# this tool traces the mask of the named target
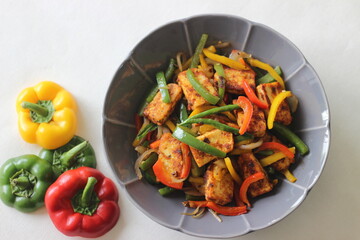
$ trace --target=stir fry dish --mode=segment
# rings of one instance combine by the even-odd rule
[[[206,208],[221,222],[217,214],[232,216],[246,213],[251,210],[251,203],[254,198],[272,191],[280,180],[284,178],[291,182],[295,182],[296,178],[289,169],[295,161],[295,156],[304,156],[310,151],[307,146],[291,129],[293,114],[297,110],[298,100],[286,87],[282,75],[282,69],[278,66],[274,68],[267,63],[260,61],[248,53],[232,49],[228,42],[208,43],[208,35],[203,33],[193,56],[188,57],[182,52],[177,54],[175,59],[171,59],[167,70],[156,74],[157,84],[144,100],[135,118],[137,131],[133,144],[139,156],[135,163],[135,171],[139,179],[144,179],[151,184],[159,186],[159,193],[164,196],[180,191],[184,193],[184,206],[196,209],[191,213],[184,213],[199,218]]]

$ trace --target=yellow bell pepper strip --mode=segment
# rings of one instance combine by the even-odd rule
[[[287,169],[283,171],[282,172],[288,181],[292,182],[293,183],[297,181],[297,178]]]
[[[275,142],[264,142],[257,150],[257,151],[268,150],[268,149],[281,151],[287,157],[292,158],[290,159],[294,158],[294,153],[288,149],[285,145]]]
[[[287,156],[282,152],[276,152],[271,155],[264,158],[259,161],[260,163],[263,167],[268,166],[280,160],[281,159],[285,158]],[[295,153],[295,147],[291,147],[293,148],[287,148],[293,153]]]
[[[74,99],[70,93],[54,82],[48,81],[43,81],[32,87],[24,89],[18,96],[16,103],[16,108],[18,115],[18,126],[21,137],[27,142],[32,143],[36,143],[46,149],[55,149],[64,145],[74,137],[77,126],[77,120],[76,115],[77,107]]]
[[[215,127],[211,125],[205,124],[204,124],[200,126],[198,132],[199,130],[199,132],[201,135],[206,133],[207,132],[211,131],[211,130],[215,129]]]
[[[241,63],[241,62],[233,60],[224,56],[223,56],[213,53],[210,51],[206,49],[203,49],[203,52],[206,57],[220,63],[225,65],[231,68],[233,68],[237,70],[249,70],[249,68]]]
[[[214,45],[212,45],[208,47],[207,50],[213,53],[217,52],[216,51],[216,49]]]
[[[240,196],[241,201],[247,205],[249,207],[251,207],[251,205],[248,199],[247,194],[248,189],[251,184],[265,178],[265,177],[264,173],[260,172],[258,172],[246,178],[242,184],[240,188],[239,194]]]
[[[231,112],[227,111],[222,113],[223,114],[226,116],[232,121],[236,122],[236,118]],[[226,106],[225,102],[224,101],[220,101],[219,104],[219,106]]]
[[[235,170],[233,166],[230,158],[228,157],[224,158],[225,164],[229,172],[233,179],[237,184],[241,185],[242,182],[241,179]]]
[[[265,63],[253,58],[250,58],[246,60],[248,61],[248,62],[251,66],[260,68],[261,69],[268,71],[269,74],[281,85],[284,90],[285,88],[285,84],[282,78],[281,77],[269,64]]]
[[[243,96],[239,96],[237,100],[236,99],[236,104],[237,104],[243,109],[244,113],[244,119],[239,131],[239,132],[242,136],[246,131],[250,123],[253,113],[253,108],[252,104],[249,100],[249,99]]]
[[[174,131],[176,127],[172,121],[171,120],[167,120],[165,123],[165,124],[171,131],[172,133]]]
[[[190,68],[196,68],[198,66],[199,62],[199,56],[201,53],[205,45],[208,38],[208,35],[206,34],[202,34],[199,42],[195,50],[195,52],[192,58],[191,65],[190,63]]]
[[[268,129],[272,129],[273,127],[273,126],[277,111],[280,105],[284,99],[291,96],[292,95],[291,91],[283,91],[275,97],[270,107],[270,108],[267,121]]]

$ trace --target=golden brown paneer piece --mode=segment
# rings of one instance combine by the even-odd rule
[[[286,157],[282,159],[281,159],[270,165],[271,166],[277,171],[281,172],[282,171],[288,169],[291,164],[295,162],[295,158],[291,159],[287,157]],[[275,136],[268,134],[263,138],[262,138],[264,142],[275,142],[280,143],[282,142],[275,137]]]
[[[251,197],[255,197],[271,191],[273,189],[273,185],[270,181],[267,175],[267,174],[259,162],[252,153],[244,153],[239,156],[238,160],[238,164],[240,168],[240,172],[243,178],[244,179],[258,172],[260,172],[264,173],[265,177],[264,179],[258,181],[251,184],[248,191]]]
[[[266,131],[266,121],[264,112],[259,107],[254,104],[253,105],[253,114],[249,124],[249,126],[246,132],[253,134],[256,137],[261,137],[265,135]],[[242,109],[241,108],[237,110],[235,110],[235,111],[237,119],[237,122],[240,128],[242,126],[244,118],[244,113]]]
[[[243,81],[246,80],[253,89],[255,88],[255,75],[252,71],[246,70],[238,70],[230,68],[224,68],[225,77],[226,81],[225,87],[225,91],[231,93],[239,95],[241,94],[245,94],[244,90],[242,86]],[[216,84],[219,80],[219,76],[216,72],[214,75],[214,81]]]
[[[178,78],[177,80],[183,91],[188,103],[188,109],[192,109],[193,110],[198,107],[209,104],[193,87],[189,81],[186,75],[186,70],[178,74]],[[218,97],[218,93],[210,80],[206,76],[203,70],[195,68],[194,68],[192,69],[191,69],[199,83],[211,94]]]
[[[181,99],[182,95],[182,91],[180,86],[176,84],[172,83],[171,83],[167,85],[170,96],[171,103],[163,103],[162,99],[160,91],[159,91],[151,102],[145,107],[144,112],[144,116],[148,118],[149,120],[158,125],[162,125],[167,119],[171,114],[175,107],[177,102]]]
[[[267,83],[258,85],[256,88],[257,95],[258,97],[261,101],[266,103],[270,106],[276,96],[282,92],[282,88],[280,84],[277,82],[273,82],[271,83]],[[280,105],[278,110],[276,114],[275,121],[281,123],[285,125],[289,125],[292,121],[292,118],[290,109],[286,99],[280,104]],[[269,110],[265,110],[265,114],[267,115]]]
[[[233,150],[234,144],[233,136],[232,133],[224,131],[217,129],[215,129],[197,137],[200,140],[226,153],[227,153]],[[192,147],[190,147],[190,149],[194,158],[194,159],[199,167],[200,167],[217,158],[216,157],[216,156],[203,152]]]
[[[234,182],[225,164],[223,159],[219,159],[209,165],[206,172],[204,176],[205,180],[205,199],[208,201],[212,201],[220,205],[224,205],[232,201],[234,189]]]
[[[164,166],[171,175],[175,177],[175,178],[180,176],[183,166],[183,160],[181,148],[181,142],[173,137],[171,133],[164,133],[161,138],[158,152],[159,156],[158,157],[158,161],[162,161]]]

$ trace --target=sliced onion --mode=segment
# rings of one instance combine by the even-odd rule
[[[288,99],[286,99],[289,105],[290,109],[292,113],[296,112],[298,105],[299,102],[297,97],[295,97],[297,96],[293,94],[289,97],[286,98]]]
[[[239,61],[240,58],[251,58],[252,55],[245,52],[243,52],[236,50],[232,50],[232,51],[229,56],[230,59],[237,61]]]
[[[208,211],[214,216],[217,221],[222,222],[222,220],[215,211],[209,208],[208,207]]]
[[[198,218],[202,217],[205,211],[205,210],[204,206],[203,208],[200,208],[199,212],[193,215],[192,217],[194,218]]]
[[[205,62],[208,64],[215,65],[215,64],[220,63],[209,58],[205,58]]]
[[[162,126],[158,126],[157,130],[157,134],[156,139],[160,139],[163,134],[163,131],[164,127]]]
[[[163,134],[167,133],[171,133],[170,129],[167,127],[163,126],[163,130],[162,128]]]
[[[251,150],[256,148],[262,145],[263,141],[261,138],[258,142],[253,143],[245,145],[240,145],[239,148],[245,150]]]
[[[204,196],[204,194],[203,194],[198,191],[194,189],[190,189],[192,190],[184,191],[185,195],[186,194],[194,196]]]
[[[143,154],[148,148],[147,148],[143,146],[139,145],[140,146],[135,147],[135,149],[139,154]]]
[[[139,167],[140,167],[141,162],[148,157],[151,153],[156,152],[158,151],[155,149],[149,149],[147,150],[140,155],[135,162],[134,166],[135,170],[135,172],[138,178],[141,179],[142,179],[142,174]]]

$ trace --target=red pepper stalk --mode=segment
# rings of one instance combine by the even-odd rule
[[[118,204],[118,192],[115,185],[110,179],[105,177],[101,172],[95,169],[87,167],[81,167],[76,169],[67,171],[60,176],[48,189],[45,196],[45,204],[50,217],[57,229],[64,234],[68,236],[78,236],[90,238],[95,238],[103,235],[111,229],[116,223],[120,215],[120,210]]]

